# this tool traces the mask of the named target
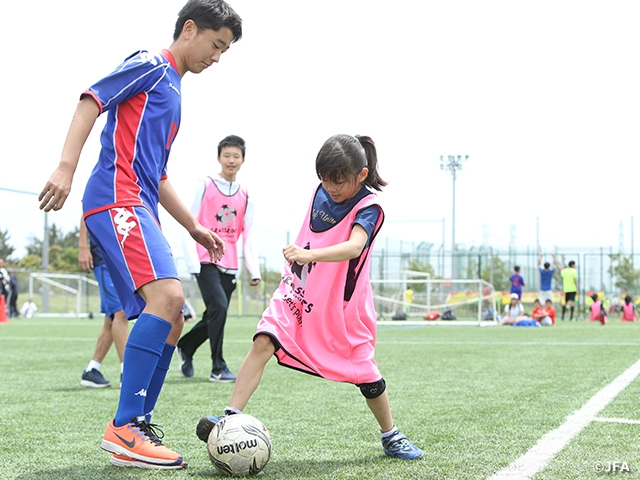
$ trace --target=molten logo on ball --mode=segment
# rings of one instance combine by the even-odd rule
[[[239,443],[227,445],[218,445],[216,449],[218,454],[237,453],[242,450],[249,448],[257,448],[259,442],[255,439],[247,441],[243,441]]]
[[[210,460],[217,470],[224,475],[235,476],[255,475],[261,471],[270,459],[271,451],[271,444],[269,432],[263,424],[254,417],[246,414],[238,414],[224,417],[213,427],[208,439],[208,452]]]

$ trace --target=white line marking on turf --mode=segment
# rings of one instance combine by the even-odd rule
[[[640,420],[625,419],[617,418],[610,418],[596,417],[592,420],[599,422],[619,423],[632,424],[640,424]]]
[[[546,467],[556,454],[562,450],[569,442],[594,420],[596,415],[603,409],[640,374],[640,359],[609,384],[594,395],[583,407],[567,417],[564,423],[556,429],[546,434],[526,453],[502,470],[491,476],[489,480],[500,480],[515,479],[522,480],[529,479]]]

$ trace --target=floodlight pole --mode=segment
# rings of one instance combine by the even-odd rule
[[[461,156],[463,155],[448,155],[446,160],[441,154],[440,159],[440,166],[441,170],[449,171],[452,177],[452,248],[451,271],[451,278],[454,278],[455,274],[456,259],[455,256],[456,249],[455,236],[455,229],[456,221],[455,223],[456,206],[455,189],[458,170],[462,170],[462,163],[469,159],[469,155]]]

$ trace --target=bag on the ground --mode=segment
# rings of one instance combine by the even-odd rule
[[[441,318],[443,320],[456,320],[456,316],[453,310],[446,310],[442,313]]]
[[[435,311],[430,311],[432,312],[427,313],[424,318],[426,320],[437,320],[440,316],[439,312]]]

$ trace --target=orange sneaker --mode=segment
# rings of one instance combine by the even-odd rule
[[[134,417],[131,422],[116,428],[112,420],[107,426],[101,444],[101,448],[116,455],[125,456],[137,460],[158,465],[173,465],[182,463],[182,457],[178,454],[165,447],[160,441],[156,442],[149,438],[147,431],[148,425],[145,420],[145,416]]]
[[[188,466],[184,461],[180,461],[180,463],[172,464],[161,464],[151,463],[116,454],[112,454],[110,461],[112,465],[120,467],[134,467],[159,470],[177,470],[185,468]]]

